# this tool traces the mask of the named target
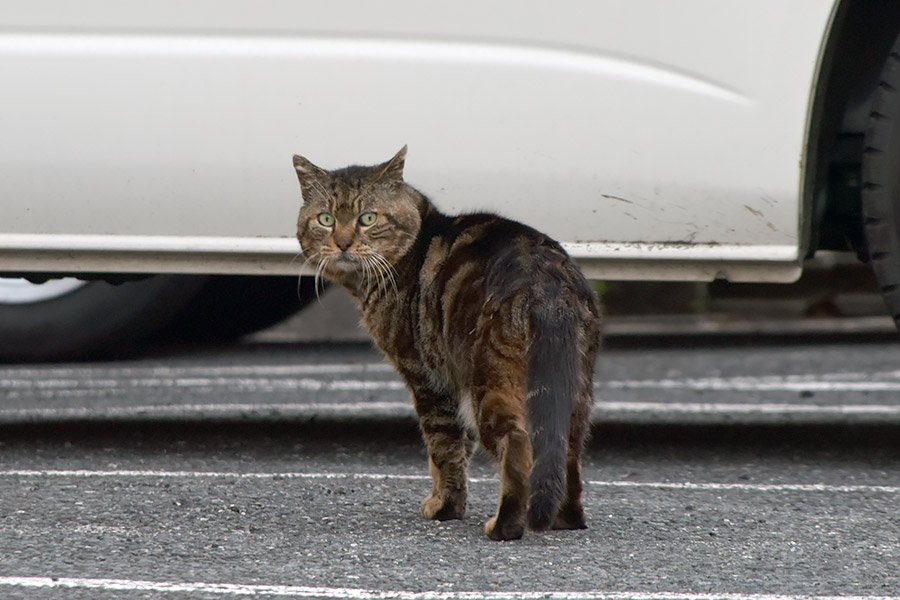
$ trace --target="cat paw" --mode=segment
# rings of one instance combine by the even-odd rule
[[[485,525],[485,533],[491,540],[501,541],[519,539],[523,536],[525,528],[524,523],[508,522],[499,522],[496,516],[489,519]]]
[[[579,507],[563,507],[559,512],[552,526],[553,530],[564,530],[587,529],[586,518],[583,508]]]
[[[441,521],[456,519],[463,519],[465,512],[465,500],[461,502],[430,495],[421,503],[421,514],[429,519]]]

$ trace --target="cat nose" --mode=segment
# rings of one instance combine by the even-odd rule
[[[342,251],[346,251],[352,244],[352,240],[349,236],[339,235],[334,237],[334,242],[337,247]]]

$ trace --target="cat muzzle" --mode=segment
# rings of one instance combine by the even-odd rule
[[[329,266],[335,270],[339,271],[348,272],[357,270],[358,262],[350,255],[345,250],[333,260],[330,262]]]

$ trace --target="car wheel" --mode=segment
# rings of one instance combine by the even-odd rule
[[[316,298],[313,277],[235,275],[231,276],[212,276],[182,311],[159,333],[158,338],[164,341],[214,342],[222,343],[232,341],[244,335],[268,328],[282,321],[303,308]]]
[[[898,38],[885,62],[881,75],[881,80],[876,92],[865,138],[865,147],[862,165],[862,204],[868,255],[883,297],[896,324],[900,329],[900,38]]]
[[[140,344],[182,310],[205,284],[208,276],[160,275],[114,285],[101,281],[82,281],[71,279],[58,279],[39,284],[33,284],[21,279],[0,279],[0,362],[34,362],[109,358],[133,352]]]

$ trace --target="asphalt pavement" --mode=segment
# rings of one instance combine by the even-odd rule
[[[366,343],[247,343],[221,348],[161,349],[154,356],[113,363],[4,366],[0,375],[0,598],[218,598],[222,597],[460,599],[481,598],[651,600],[799,600],[807,598],[900,600],[900,345],[884,337],[742,338],[685,338],[612,340],[598,361],[593,435],[585,457],[587,531],[528,533],[517,542],[493,543],[483,535],[483,523],[495,510],[499,486],[492,463],[478,454],[472,468],[467,518],[439,524],[419,517],[418,506],[431,487],[425,457],[407,395],[399,379]]]
[[[135,420],[269,422],[317,419],[358,420],[385,418],[414,422],[414,412],[403,382],[367,342],[340,343],[246,344],[216,349],[171,350],[150,358],[109,363],[0,367],[0,390],[3,394],[0,424],[52,423]],[[900,347],[892,337],[869,341],[832,343],[814,337],[801,345],[763,338],[668,338],[652,343],[639,339],[616,343],[601,353],[596,371],[594,422],[630,424],[900,424]]]

